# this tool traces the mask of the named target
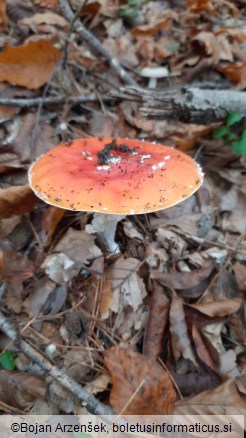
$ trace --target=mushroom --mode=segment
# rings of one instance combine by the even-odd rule
[[[86,232],[91,233],[98,233],[99,238],[101,238],[110,252],[119,252],[118,244],[114,241],[117,223],[127,215],[142,214],[161,210],[174,205],[189,197],[200,187],[203,177],[202,171],[197,163],[187,155],[170,147],[139,140],[104,138],[87,138],[74,140],[71,144],[61,144],[53,148],[35,161],[30,167],[28,176],[30,185],[36,195],[48,204],[69,210],[94,212],[92,223],[86,226]]]
[[[163,66],[162,67],[156,66],[158,67],[146,67],[141,70],[140,72],[140,76],[149,78],[148,88],[153,89],[155,89],[157,84],[157,80],[161,78],[166,77],[169,75],[169,71],[168,71],[167,67]]]

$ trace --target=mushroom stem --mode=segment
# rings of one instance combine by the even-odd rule
[[[112,253],[116,253],[120,252],[119,246],[115,241],[115,235],[118,222],[125,218],[127,215],[116,215],[110,214],[95,213],[92,222],[85,227],[87,233],[91,234],[96,233],[98,237],[101,241],[106,247],[108,251]]]

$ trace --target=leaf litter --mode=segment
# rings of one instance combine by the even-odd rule
[[[133,414],[218,414],[245,413],[245,313],[246,269],[245,210],[245,156],[237,157],[223,141],[213,139],[211,134],[219,124],[201,125],[143,119],[138,103],[108,99],[109,90],[123,85],[113,69],[73,28],[68,39],[68,22],[57,0],[34,0],[25,6],[15,0],[0,4],[1,46],[0,63],[1,98],[26,99],[65,96],[60,106],[43,103],[23,109],[17,106],[0,106],[0,168],[1,182],[0,191],[1,243],[0,254],[2,305],[8,318],[16,320],[24,338],[31,339],[35,346],[55,364],[116,411]],[[180,148],[197,157],[205,172],[205,182],[199,193],[180,205],[149,215],[130,216],[118,225],[116,238],[121,248],[121,254],[107,254],[97,237],[84,232],[89,218],[85,213],[66,212],[38,201],[27,186],[26,171],[33,160],[59,142],[92,135],[144,138]],[[138,2],[135,19],[121,15],[120,9],[127,8],[127,1],[121,6],[110,0],[104,1],[85,1],[79,17],[85,26],[130,72],[140,86],[148,87],[148,81],[138,74],[144,66],[166,65],[171,76],[179,74],[183,82],[189,81],[198,87],[245,88],[246,38],[242,24],[246,19],[238,2],[183,1],[163,6],[161,1]],[[81,409],[77,401],[56,383],[37,375],[41,372],[18,349],[12,348],[17,356],[14,371],[1,370],[0,383],[1,400],[15,408],[40,413],[49,406],[49,412],[79,413]],[[67,102],[67,96],[82,94],[87,98],[93,92],[95,97],[84,104]],[[46,398],[49,387],[48,404],[39,405],[38,400]],[[70,4],[77,10],[77,1]]]

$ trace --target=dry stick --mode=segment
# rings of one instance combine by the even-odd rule
[[[97,38],[84,27],[82,23],[74,22],[74,27],[77,33],[94,49],[104,57],[115,71],[120,78],[127,84],[132,86],[137,85],[136,83],[120,64],[117,58],[111,55],[111,54],[101,43]],[[68,0],[60,0],[60,6],[64,15],[70,23],[74,20],[74,15],[67,1]]]
[[[92,93],[87,95],[73,96],[66,96],[62,95],[46,97],[45,98],[41,97],[29,98],[0,98],[0,106],[3,105],[16,106],[22,108],[34,106],[37,106],[41,104],[58,104],[63,102],[74,103],[83,103],[97,101],[98,97],[96,94]],[[102,96],[104,101],[112,101],[112,97],[106,96]]]
[[[54,366],[41,354],[32,347],[25,341],[21,339],[18,339],[18,345],[19,349],[41,368],[44,371],[60,383],[60,384],[74,395],[78,397],[79,399],[86,407],[89,412],[95,415],[115,415],[115,413],[108,407],[99,401],[92,395],[87,392],[82,386],[68,376],[58,368]],[[15,340],[18,336],[18,334],[14,327],[10,324],[1,311],[0,314],[0,328],[4,334],[12,340]]]

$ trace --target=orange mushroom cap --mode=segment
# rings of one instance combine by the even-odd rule
[[[198,189],[202,182],[203,174],[198,164],[191,158],[185,154],[169,147],[139,140],[103,138],[76,139],[70,145],[60,144],[36,160],[29,169],[29,184],[39,198],[49,204],[69,210],[97,212],[111,214],[141,214],[160,210],[174,205],[189,197]],[[98,153],[113,142],[119,146],[121,150],[110,150],[108,164],[99,164]]]

